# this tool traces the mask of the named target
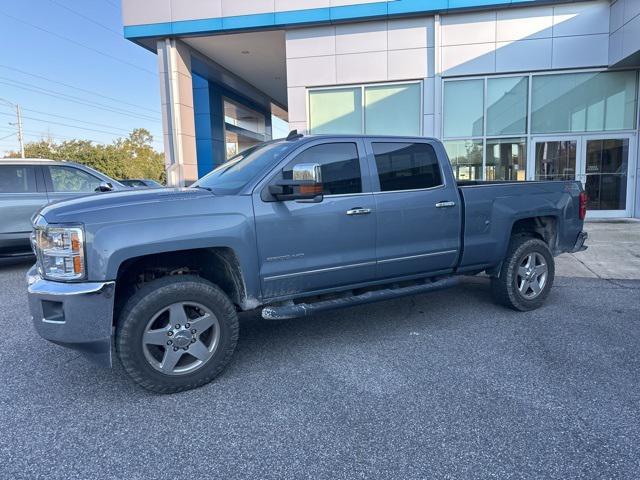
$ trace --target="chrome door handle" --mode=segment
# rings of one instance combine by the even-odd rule
[[[367,208],[362,208],[359,207],[348,210],[347,210],[346,214],[349,215],[362,215],[369,214],[371,213],[371,209]]]
[[[436,208],[450,208],[455,206],[456,204],[455,202],[451,201],[442,201],[435,204]]]

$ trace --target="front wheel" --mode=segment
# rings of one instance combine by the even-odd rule
[[[554,259],[546,243],[539,239],[526,236],[513,237],[498,277],[491,278],[491,286],[494,299],[499,303],[517,310],[526,311],[538,308],[543,304],[553,284],[555,272]]]
[[[238,336],[238,320],[234,306],[225,294],[218,287],[198,276],[166,276],[146,284],[128,300],[120,316],[116,330],[116,350],[126,371],[136,383],[147,389],[160,393],[172,393],[198,387],[209,382],[221,373],[233,354]]]

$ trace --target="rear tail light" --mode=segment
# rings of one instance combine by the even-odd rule
[[[588,198],[586,192],[582,191],[579,195],[579,216],[580,220],[584,220],[586,216]]]

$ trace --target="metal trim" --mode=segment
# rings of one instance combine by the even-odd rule
[[[410,259],[422,258],[447,254],[453,253],[457,253],[459,251],[456,249],[450,250],[421,254],[403,257],[399,257],[381,260],[377,262],[381,264],[385,263],[389,263],[399,261],[412,260]]]
[[[270,281],[279,279],[290,278],[298,276],[305,275],[328,272],[360,267],[367,266],[375,265],[376,264],[375,260],[370,262],[366,262],[355,264],[346,265],[326,268],[320,269],[310,270],[292,273],[272,276],[264,278],[264,281]]]

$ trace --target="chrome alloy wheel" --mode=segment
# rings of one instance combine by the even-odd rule
[[[206,363],[216,352],[220,336],[220,326],[218,320],[211,310],[201,304],[194,302],[178,302],[165,307],[152,316],[145,328],[142,338],[142,346],[145,357],[149,364],[155,369],[166,375],[180,375],[194,372]]]
[[[543,255],[537,252],[532,252],[525,256],[519,265],[516,280],[516,284],[519,291],[522,296],[529,300],[536,298],[543,290],[547,282],[548,276],[548,266]]]

